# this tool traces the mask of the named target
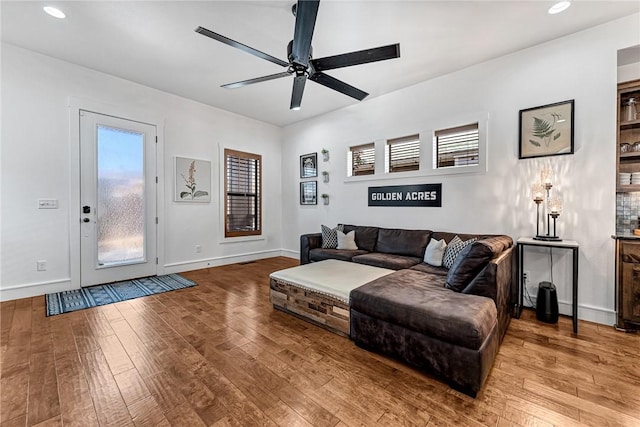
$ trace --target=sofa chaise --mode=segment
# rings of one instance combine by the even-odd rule
[[[453,387],[473,397],[478,393],[488,375],[511,318],[515,269],[512,238],[504,235],[487,235],[396,229],[351,225],[342,225],[344,232],[355,231],[356,250],[328,249],[322,247],[322,234],[318,233],[302,235],[300,241],[300,264],[332,259],[371,265],[397,271],[367,283],[351,291],[349,304],[350,312],[350,338],[360,347],[394,357],[441,377]],[[464,241],[472,240],[456,258],[450,268],[438,267],[423,262],[426,247],[432,239],[451,243],[455,236]]]

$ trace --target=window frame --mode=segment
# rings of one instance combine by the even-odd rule
[[[433,157],[432,168],[435,170],[445,170],[455,168],[465,168],[478,166],[480,162],[480,122],[474,122],[466,124],[447,128],[438,129],[433,132]],[[469,132],[474,130],[476,134],[477,149],[476,162],[469,164],[465,164],[440,166],[440,144],[439,142],[440,134],[450,134],[448,135],[461,134],[464,132]]]
[[[376,145],[374,141],[369,143],[361,144],[348,147],[348,159],[347,164],[348,170],[347,177],[361,177],[372,176],[376,175]],[[354,167],[354,163],[353,152],[360,151],[369,150],[370,148],[373,152],[373,160],[371,173],[355,173]]]
[[[222,222],[224,235],[225,238],[233,238],[251,236],[262,236],[262,204],[263,200],[262,187],[262,167],[263,163],[262,159],[262,155],[226,148],[223,149],[224,169],[223,175],[224,177],[224,186],[223,197],[224,201],[223,220]],[[229,192],[228,156],[253,160],[258,162],[256,170],[256,178],[257,184],[256,193],[251,193],[256,199],[257,206],[255,208],[257,219],[256,223],[257,229],[253,230],[241,231],[228,230],[229,204]]]
[[[410,172],[419,171],[421,168],[422,147],[423,145],[420,133],[385,140],[385,174],[393,174]],[[395,170],[392,165],[393,149],[393,145],[412,143],[417,141],[417,152],[415,157],[417,160],[416,164],[409,168],[406,167]]]

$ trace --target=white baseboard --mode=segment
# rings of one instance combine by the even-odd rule
[[[164,274],[178,273],[191,270],[195,270],[224,265],[238,263],[253,261],[266,258],[281,256],[282,255],[281,250],[270,250],[268,251],[264,251],[218,257],[198,260],[173,263],[164,265]]]
[[[70,278],[66,278],[52,281],[31,283],[0,288],[0,301],[6,301],[43,295],[49,293],[65,291],[72,289],[71,280]]]
[[[287,249],[281,249],[281,256],[282,256],[299,260],[300,256],[299,255],[299,251],[295,251]]]
[[[616,312],[613,310],[582,304],[578,304],[578,319],[601,324],[608,325],[614,325],[616,322]],[[570,302],[558,301],[559,313],[563,315],[572,316],[572,303]],[[535,307],[536,301],[536,297],[532,295],[531,300],[533,306],[529,304],[526,298],[522,304],[526,307]]]

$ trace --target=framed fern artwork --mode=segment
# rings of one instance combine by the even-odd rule
[[[574,100],[570,100],[552,104],[521,110],[519,117],[520,130],[519,147],[519,159],[542,157],[569,154],[574,154]]]

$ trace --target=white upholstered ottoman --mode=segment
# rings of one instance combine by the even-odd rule
[[[337,260],[326,260],[319,262],[311,263],[275,272],[270,275],[270,300],[274,308],[288,312],[341,335],[349,336],[349,295],[352,290],[371,281],[394,272],[393,270]]]

